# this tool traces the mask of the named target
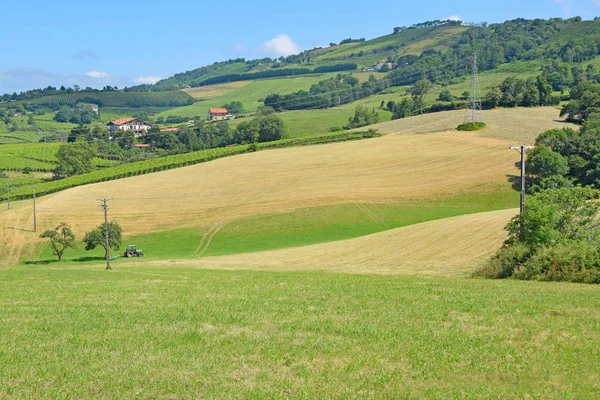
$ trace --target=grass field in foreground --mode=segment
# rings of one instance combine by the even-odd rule
[[[325,273],[271,273],[244,271],[204,271],[180,268],[125,268],[112,272],[89,268],[23,267],[0,270],[0,380],[0,398],[17,398],[361,398],[597,398],[599,394],[600,295],[597,286],[513,281],[356,275]]]

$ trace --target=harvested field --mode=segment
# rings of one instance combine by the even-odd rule
[[[241,88],[253,82],[251,81],[241,81],[237,82],[234,82],[223,84],[212,85],[185,89],[183,91],[192,97],[197,100],[207,100],[224,95],[230,92]]]
[[[198,260],[188,260],[148,263],[142,264],[161,266],[171,265],[215,269],[247,269],[292,271],[311,270],[323,270],[350,273],[420,275],[450,275],[468,274],[488,258],[490,254],[497,250],[506,238],[506,233],[503,229],[512,216],[518,213],[517,208],[462,216],[433,221],[387,231],[350,240],[279,250],[218,257],[209,257]]]
[[[538,107],[533,108],[496,109],[484,111],[484,122],[488,125],[485,129],[479,132],[479,136],[500,139],[522,143],[533,143],[539,134],[550,129],[569,127],[574,127],[576,125],[559,120],[560,107]],[[387,134],[414,134],[443,132],[455,127],[464,122],[465,110],[458,110],[446,112],[428,114],[380,123],[372,126],[381,132]]]

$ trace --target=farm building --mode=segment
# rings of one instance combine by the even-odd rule
[[[138,136],[146,133],[151,128],[151,124],[145,121],[143,121],[137,118],[123,118],[117,120],[111,121],[107,124],[107,128],[111,134],[116,132],[119,130],[131,130]]]
[[[217,120],[222,120],[227,119],[232,117],[233,116],[229,114],[227,109],[223,108],[210,108],[209,111],[208,116],[208,120],[214,121]]]
[[[93,112],[97,115],[99,115],[99,106],[98,104],[88,103],[78,103],[77,106],[79,107],[86,108],[84,107],[91,108]]]

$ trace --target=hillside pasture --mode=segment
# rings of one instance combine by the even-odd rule
[[[312,85],[337,74],[335,72],[330,74],[305,75],[297,77],[274,78],[247,82],[236,90],[228,91],[219,96],[203,101],[199,101],[192,105],[168,110],[158,114],[165,118],[171,115],[190,117],[198,116],[205,118],[208,113],[209,108],[216,107],[220,107],[232,101],[242,101],[246,112],[254,112],[259,107],[266,96],[272,93],[286,94],[302,90],[309,90]]]
[[[366,52],[376,50],[381,50],[377,58],[383,60],[392,52],[383,50],[390,46],[398,46],[401,50],[396,50],[395,54],[411,54],[420,55],[423,50],[427,48],[436,48],[442,46],[446,46],[460,34],[469,28],[465,27],[457,27],[445,26],[443,27],[434,27],[406,30],[397,34],[391,34],[363,42],[340,45],[318,51],[315,58],[317,61],[334,60],[338,60],[349,56],[354,53],[356,55],[361,51]],[[353,61],[363,63],[360,58],[354,57]]]

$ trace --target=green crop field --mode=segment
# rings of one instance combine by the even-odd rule
[[[1,374],[0,398],[113,398],[357,398],[596,398],[600,394],[596,377],[600,374],[598,342],[600,337],[598,288],[591,286],[512,281],[489,281],[458,278],[433,278],[296,272],[204,271],[171,266],[123,268],[108,273],[97,267],[78,268],[55,266],[18,266],[0,270],[0,322]]]

